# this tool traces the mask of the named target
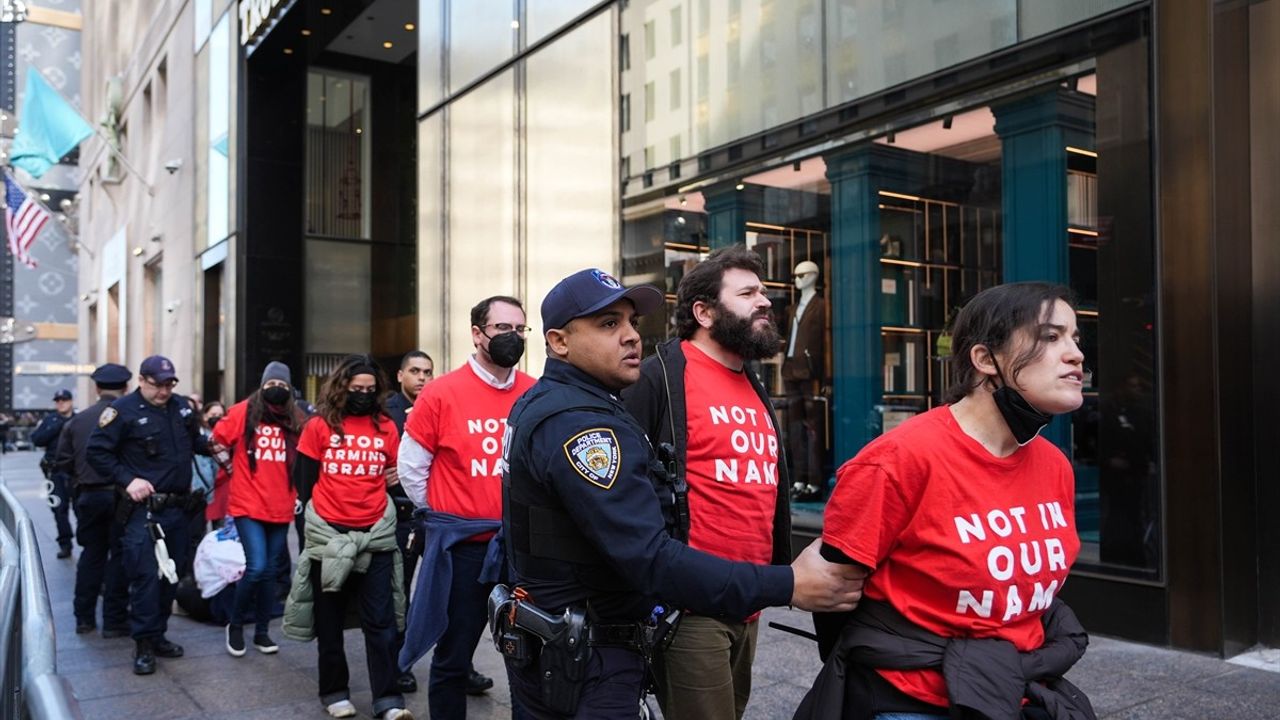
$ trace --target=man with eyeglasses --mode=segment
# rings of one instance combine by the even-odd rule
[[[428,705],[432,720],[465,718],[471,661],[486,622],[486,601],[492,584],[479,581],[488,543],[502,523],[502,443],[509,409],[536,380],[515,368],[523,354],[528,326],[521,301],[505,295],[484,299],[471,310],[471,333],[476,352],[468,358],[466,365],[444,375],[422,388],[406,421],[398,463],[399,478],[409,498],[420,508],[428,508],[423,522],[416,523],[415,533],[427,539],[417,584],[418,592],[411,603],[405,645],[400,657],[400,668],[408,668],[434,646],[428,690]]]
[[[190,503],[193,453],[208,454],[217,448],[200,433],[197,415],[188,399],[173,392],[178,382],[172,361],[159,355],[146,358],[141,365],[139,387],[102,411],[87,444],[87,462],[98,475],[116,485],[118,497],[118,518],[123,524],[123,567],[130,586],[130,631],[135,643],[133,673],[146,676],[155,672],[155,657],[175,658],[183,656],[183,648],[164,637],[178,579],[173,567],[182,565],[188,546],[186,509]],[[159,562],[166,554],[173,564]]]

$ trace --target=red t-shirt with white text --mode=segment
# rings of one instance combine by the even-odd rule
[[[687,419],[687,444],[685,462],[690,520],[689,545],[724,559],[761,564],[770,563],[773,550],[773,525],[778,489],[778,438],[769,412],[744,372],[731,370],[686,340],[680,344],[686,359],[685,380],[685,404]]]
[[[508,416],[516,400],[536,382],[532,376],[516,371],[516,381],[507,389],[497,389],[480,378],[468,364],[427,384],[419,394],[406,421],[405,432],[433,457],[427,483],[427,503],[434,510],[469,518],[502,519],[502,445]]]
[[[1074,479],[1071,466],[1059,449],[1040,437],[1007,457],[997,458],[961,429],[947,405],[919,415],[872,442],[838,470],[836,487],[825,511],[823,540],[873,570],[863,591],[866,597],[889,603],[913,623],[945,637],[1002,638],[1025,652],[1042,646],[1044,638],[1040,617],[1062,588],[1080,547],[1074,516]],[[933,670],[877,671],[907,695],[935,705],[947,706],[947,690],[941,673]]]
[[[213,440],[231,449],[232,471],[229,482],[229,497],[226,513],[234,517],[247,517],[269,523],[290,523],[294,517],[296,495],[289,478],[288,455],[284,430],[279,426],[260,421],[256,429],[252,448],[245,447],[244,439],[248,410],[248,401],[242,401],[228,409],[224,418],[214,427]],[[256,454],[256,471],[251,474],[248,458],[250,450]]]
[[[352,527],[368,527],[379,521],[384,514],[388,500],[385,470],[396,465],[399,440],[394,422],[384,416],[378,418],[380,427],[375,427],[372,416],[349,416],[343,419],[342,434],[332,432],[322,416],[314,416],[308,422],[299,438],[298,452],[320,462],[319,476],[312,494],[312,504],[318,515],[326,521]]]

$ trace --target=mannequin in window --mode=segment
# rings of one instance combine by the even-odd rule
[[[788,312],[787,324],[788,334],[781,374],[788,403],[787,449],[792,465],[793,492],[798,496],[815,496],[822,490],[822,473],[821,409],[812,398],[828,384],[826,373],[826,343],[827,305],[825,300],[817,294],[816,287],[819,276],[819,267],[815,262],[807,260],[797,264],[793,270],[794,286],[799,292],[799,301]]]

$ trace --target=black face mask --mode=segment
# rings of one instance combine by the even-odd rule
[[[488,353],[495,364],[504,368],[512,368],[519,362],[525,349],[525,339],[515,332],[506,332],[491,337],[488,349]]]
[[[280,407],[284,405],[288,400],[291,394],[288,388],[277,386],[262,389],[262,399],[269,405]]]
[[[345,410],[348,415],[359,416],[363,416],[371,414],[375,409],[377,405],[377,399],[375,393],[348,391]]]
[[[1042,412],[1035,408],[1018,392],[1008,385],[997,364],[996,368],[1002,385],[994,391],[993,398],[997,408],[1013,435],[1018,446],[1024,446],[1033,440],[1052,420],[1053,416]]]
[[[218,417],[211,418],[207,420],[208,427],[211,431],[215,427],[222,418],[220,416]]]

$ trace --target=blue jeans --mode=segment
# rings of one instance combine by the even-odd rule
[[[245,554],[246,564],[245,574],[237,584],[231,625],[244,625],[248,621],[251,604],[256,624],[255,634],[267,634],[275,598],[275,585],[276,563],[287,542],[288,523],[270,523],[246,517],[234,517],[236,528]]]
[[[472,666],[472,659],[487,623],[486,611],[488,594],[492,586],[478,582],[488,544],[479,542],[462,542],[451,548],[453,572],[448,602],[448,626],[436,644],[429,673],[428,702],[429,717],[433,720],[457,720],[466,717],[466,682]]]

